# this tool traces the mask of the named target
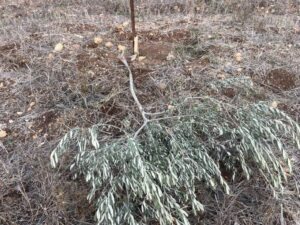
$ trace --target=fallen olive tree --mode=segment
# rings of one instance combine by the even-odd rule
[[[283,188],[287,170],[291,171],[292,167],[285,149],[294,145],[300,149],[300,126],[283,112],[264,103],[241,103],[237,106],[220,101],[211,97],[194,97],[182,99],[164,112],[156,113],[149,113],[145,111],[136,94],[131,71],[123,55],[120,59],[128,70],[130,83],[130,91],[143,119],[141,126],[132,133],[132,129],[122,131],[123,135],[108,138],[103,131],[113,125],[99,123],[89,128],[74,128],[65,135],[51,154],[51,163],[53,167],[57,166],[61,157],[70,150],[74,156],[70,168],[76,176],[83,176],[91,189],[87,197],[89,201],[95,202],[97,224],[102,225],[114,225],[127,224],[134,225],[151,224],[154,220],[163,225],[172,224],[190,224],[189,217],[191,213],[196,213],[205,209],[196,195],[196,190],[200,185],[213,190],[221,188],[225,193],[230,193],[230,188],[223,176],[221,166],[231,173],[231,179],[242,175],[246,180],[260,173],[273,189],[275,194]]]

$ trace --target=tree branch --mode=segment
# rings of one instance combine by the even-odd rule
[[[135,88],[133,80],[133,76],[132,72],[124,55],[120,55],[119,58],[123,64],[124,64],[127,69],[129,73],[130,89],[131,94],[134,100],[137,105],[140,112],[144,121],[143,125],[138,129],[134,135],[134,137],[135,139],[138,135],[143,129],[147,124],[149,121],[149,120],[146,116],[146,114],[150,114],[145,112],[143,107],[138,98],[135,92]]]

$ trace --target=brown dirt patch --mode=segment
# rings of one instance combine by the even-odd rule
[[[24,67],[29,63],[29,59],[20,51],[20,44],[16,43],[8,43],[1,46],[0,47],[0,59],[2,59],[4,63],[3,64],[7,66],[8,69],[14,69],[22,67]]]
[[[155,41],[178,42],[177,41],[183,42],[191,38],[191,32],[188,30],[180,29],[176,29],[166,33],[162,33],[159,31],[158,30],[154,31],[145,31],[140,33],[140,34],[143,39]]]
[[[55,122],[58,115],[56,112],[52,111],[50,111],[43,113],[35,122],[34,129],[40,133],[42,132],[43,133],[47,132],[49,128],[49,124],[50,125]]]
[[[187,74],[188,75],[193,75],[195,73],[199,73],[205,70],[210,63],[210,62],[209,58],[200,58],[202,59],[197,59],[193,61],[186,64],[185,67],[185,71]]]
[[[20,44],[16,43],[6,43],[8,44],[1,45],[0,48],[0,53],[2,53],[10,51],[16,50],[20,48]]]
[[[31,33],[29,36],[30,40],[33,41],[41,41],[43,39],[43,35],[39,33]]]
[[[150,72],[154,71],[154,68],[159,65],[163,65],[167,62],[170,55],[173,55],[172,49],[172,45],[171,43],[163,42],[143,42],[145,43],[140,43],[139,48],[140,57],[141,56],[146,58],[141,61],[137,59],[131,63],[132,69],[133,67],[134,76],[135,78],[139,77],[140,78],[144,77]]]
[[[236,95],[236,90],[235,92],[234,88],[225,88],[222,90],[222,94],[229,98],[234,98]]]
[[[24,55],[20,54],[15,54],[8,57],[8,62],[12,65],[8,68],[13,69],[18,68],[22,68],[26,67],[27,64],[29,64],[29,59],[27,59]]]
[[[138,37],[139,35],[140,40],[147,41],[155,41],[174,42],[185,42],[191,39],[192,33],[191,35],[191,31],[182,29],[176,29],[166,33],[162,33],[158,30],[150,30],[142,31],[138,32]],[[132,35],[130,31],[120,31],[122,32],[117,31],[117,38],[121,41],[132,40]]]
[[[59,185],[55,191],[54,189],[53,195],[55,198],[59,208],[65,213],[69,212],[73,212],[83,221],[87,220],[87,218],[92,216],[93,215],[95,210],[93,204],[88,202],[86,198],[88,191],[85,185],[81,185],[80,183],[72,181],[67,181],[69,182],[66,182],[60,186]]]
[[[299,106],[290,104],[286,103],[279,103],[278,105],[278,109],[279,109],[285,112],[289,115],[298,120],[300,119],[300,110]]]
[[[118,60],[116,56],[116,55],[111,52],[106,52],[99,50],[96,51],[92,53],[87,51],[84,51],[80,53],[76,56],[77,61],[76,66],[77,67],[79,71],[84,71],[91,70],[95,71],[103,69],[107,69],[111,68],[109,66],[111,62],[117,62]]]
[[[71,33],[78,33],[89,32],[93,32],[97,31],[98,27],[94,25],[90,24],[82,23],[84,24],[75,24],[65,23],[60,26],[65,27],[66,31],[70,32]]]
[[[269,72],[266,77],[266,81],[265,81],[267,84],[282,90],[289,90],[295,88],[296,84],[296,75],[284,69],[280,68],[278,69],[274,69]]]
[[[235,35],[233,36],[231,36],[230,39],[232,42],[241,43],[245,42],[245,37],[244,37],[240,35],[241,36]]]
[[[148,42],[146,43],[141,43],[140,46],[140,55],[145,56],[148,60],[152,60],[161,62],[162,61],[166,61],[169,54],[172,50],[172,46],[170,43],[164,42]]]

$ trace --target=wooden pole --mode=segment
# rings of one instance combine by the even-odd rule
[[[130,6],[131,18],[132,34],[134,38],[136,35],[135,20],[135,11],[134,0],[130,0]]]
[[[135,17],[135,9],[134,0],[130,0],[130,4],[131,20],[132,31],[133,43],[133,53],[134,55],[138,55],[138,38],[136,30]]]

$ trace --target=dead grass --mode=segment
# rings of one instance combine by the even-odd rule
[[[82,0],[38,1],[2,1],[0,5],[0,97],[1,101],[0,116],[0,129],[7,131],[7,137],[0,139],[0,224],[93,224],[94,207],[86,201],[87,188],[82,181],[73,181],[68,171],[53,171],[49,165],[49,154],[61,136],[73,126],[89,126],[100,121],[118,126],[128,120],[133,129],[140,125],[139,114],[129,94],[126,71],[117,59],[117,44],[131,47],[129,27],[119,30],[117,26],[128,20],[125,1],[86,1]],[[191,2],[166,0],[162,3],[151,1],[138,2],[138,28],[141,38],[141,52],[147,59],[131,63],[139,96],[147,111],[159,111],[171,104],[171,100],[179,96],[213,95],[226,101],[231,101],[240,93],[233,90],[225,90],[217,94],[206,85],[214,80],[243,76],[251,77],[261,94],[247,100],[254,101],[263,100],[278,101],[278,107],[292,115],[295,120],[300,121],[300,83],[299,6],[296,1],[257,1],[250,5],[241,4],[241,1],[195,1]],[[280,220],[284,219],[285,224],[299,224],[300,218],[299,212],[300,202],[298,189],[300,177],[300,155],[291,148],[290,153],[294,163],[294,175],[291,175],[285,191],[276,201],[272,196],[271,191],[267,189],[263,179],[258,177],[250,182],[241,181],[232,185],[232,194],[226,197],[221,193],[212,193],[199,187],[199,197],[207,206],[207,212],[196,218],[190,218],[197,224],[282,224]],[[98,46],[89,45],[95,36],[101,36],[104,42]],[[64,49],[60,52],[52,52],[56,43],[63,43]],[[117,129],[106,131],[112,135],[121,135]],[[104,43],[110,41],[115,45],[111,48],[105,47]],[[241,53],[242,60],[236,60],[235,53]]]

